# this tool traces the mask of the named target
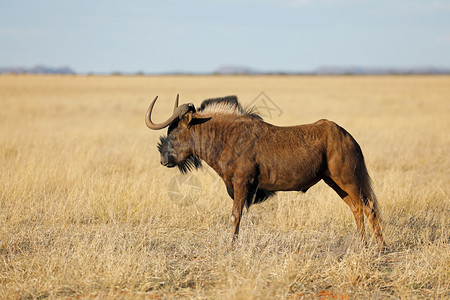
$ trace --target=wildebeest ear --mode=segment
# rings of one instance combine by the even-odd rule
[[[192,126],[199,124],[202,124],[210,120],[212,118],[210,117],[202,118],[194,117],[191,121],[189,125]]]
[[[188,127],[192,121],[194,112],[192,111],[188,111],[182,118],[179,122],[179,126],[180,125],[184,127]]]

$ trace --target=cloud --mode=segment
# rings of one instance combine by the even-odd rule
[[[415,14],[424,14],[435,13],[445,11],[450,11],[450,2],[448,1],[434,0],[436,1],[418,0],[412,1],[406,1],[392,2],[392,7],[396,9],[400,10],[404,13]]]
[[[299,7],[304,6],[302,7],[311,6],[333,6],[342,5],[355,4],[359,4],[367,2],[374,2],[374,0],[288,0],[287,2],[287,6],[294,7]]]
[[[292,1],[288,1],[288,6],[307,6],[311,4],[313,2],[309,0],[290,0]]]
[[[450,44],[450,33],[440,34],[436,39],[436,42],[439,44]]]
[[[397,10],[403,13],[415,14],[428,13],[433,13],[441,11],[450,11],[450,1],[444,0],[436,0],[432,1],[426,0],[397,0],[399,1],[375,0],[286,0],[283,4],[289,7],[324,7],[348,5],[365,5],[370,4],[378,8],[379,11],[383,11],[387,9],[392,10]]]
[[[438,1],[433,1],[431,5],[434,10],[441,10],[450,11],[450,2],[448,1],[443,2],[445,1],[436,0]]]

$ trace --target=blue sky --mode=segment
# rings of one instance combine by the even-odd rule
[[[29,67],[41,64],[52,66],[69,66],[78,72],[170,72],[174,71],[197,72],[210,72],[223,65],[242,65],[262,71],[308,71],[324,65],[342,66],[389,67],[429,66],[450,67],[450,0],[292,0],[268,1],[262,0],[170,1],[66,0],[44,0],[34,1],[12,0],[0,0],[0,66],[22,66]]]

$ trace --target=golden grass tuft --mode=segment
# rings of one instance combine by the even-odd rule
[[[82,76],[0,76],[0,299],[37,298],[214,298],[237,299],[276,298],[294,299],[313,298],[345,299],[356,298],[450,298],[450,198],[449,152],[450,148],[450,80],[449,76],[365,77],[242,76],[107,77]],[[176,93],[180,93],[182,102],[192,101],[197,105],[205,98],[236,94],[244,105],[250,103],[262,90],[283,110],[266,121],[281,125],[308,123],[321,118],[334,120],[350,132],[362,147],[381,207],[385,237],[390,251],[380,253],[368,232],[369,246],[362,246],[357,237],[355,224],[349,208],[331,189],[321,182],[305,194],[282,193],[244,213],[240,238],[235,248],[230,250],[231,228],[229,221],[232,203],[217,175],[207,167],[188,175],[197,188],[193,190],[187,185],[175,192],[176,180],[188,180],[175,170],[161,167],[156,146],[160,133],[145,128],[144,114],[151,99],[158,94],[162,100],[156,106],[156,122],[170,114]]]

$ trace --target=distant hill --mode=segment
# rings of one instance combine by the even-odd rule
[[[404,68],[382,67],[371,67],[349,66],[323,66],[311,71],[260,71],[244,66],[222,66],[214,71],[213,74],[220,75],[262,75],[266,74],[275,75],[346,75],[391,75],[389,74],[397,75],[408,74],[415,75],[424,74],[428,75],[445,74],[450,74],[450,68],[438,67],[416,67]]]
[[[37,66],[29,68],[23,67],[0,67],[0,74],[76,74],[76,72],[69,67],[65,66],[61,67],[50,67],[42,65],[37,65]]]
[[[315,70],[313,73],[317,75],[383,75],[387,75],[391,74],[398,75],[409,75],[407,74],[416,75],[424,74],[428,75],[445,74],[450,74],[450,68],[434,67],[417,67],[403,68],[381,67],[369,67],[347,66],[322,66]]]
[[[220,75],[236,75],[253,74],[257,74],[261,73],[249,67],[241,66],[229,65],[225,65],[220,67],[213,72],[213,74]]]
[[[113,75],[200,75],[320,75],[408,75],[437,75],[450,74],[450,68],[442,67],[430,67],[426,66],[422,67],[398,68],[390,67],[371,67],[349,66],[323,66],[311,71],[290,71],[276,70],[262,71],[254,69],[250,67],[237,65],[224,65],[211,72],[200,73],[184,71],[160,73],[156,73],[140,71],[132,73],[124,73],[120,71],[115,71],[108,74]],[[77,74],[74,70],[67,66],[59,67],[51,67],[43,65],[38,65],[30,68],[24,67],[0,67],[0,74]],[[93,72],[88,75],[106,75],[109,73],[97,73]]]

